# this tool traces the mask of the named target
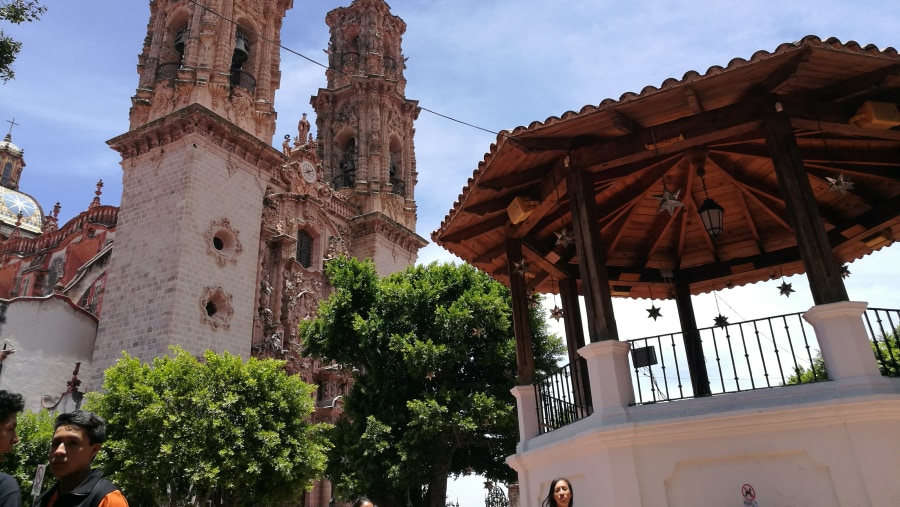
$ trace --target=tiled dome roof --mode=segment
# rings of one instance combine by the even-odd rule
[[[2,142],[0,140],[0,151],[6,151],[18,156],[22,156],[24,151],[16,145],[12,143],[10,134],[7,134]]]
[[[21,224],[18,226],[23,230],[38,234],[42,232],[43,213],[37,201],[32,197],[26,194],[0,186],[0,222],[15,227],[20,211],[22,215]]]

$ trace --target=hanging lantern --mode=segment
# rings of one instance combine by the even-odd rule
[[[713,200],[707,197],[698,210],[702,222],[705,230],[713,240],[717,239],[722,233],[724,229],[723,225],[724,213],[724,209],[717,203]]]

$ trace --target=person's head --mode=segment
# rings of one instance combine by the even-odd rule
[[[352,507],[374,507],[374,505],[370,499],[364,496],[359,496],[361,497],[357,498]]]
[[[21,394],[13,393],[4,390],[0,390],[0,461],[4,454],[10,451],[19,440],[16,432],[17,422],[17,414],[24,409],[24,400]]]
[[[92,460],[99,451],[106,437],[106,426],[104,420],[92,412],[78,410],[73,412],[59,414],[56,420],[54,432],[49,452],[49,467],[53,473],[62,483],[67,479],[79,481],[90,472]]]
[[[550,486],[548,494],[543,503],[543,507],[572,507],[574,504],[574,494],[570,482],[564,478],[556,478],[550,482]]]

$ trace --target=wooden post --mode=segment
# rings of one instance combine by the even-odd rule
[[[524,272],[515,268],[525,261],[522,252],[522,243],[519,239],[509,238],[506,243],[513,317],[514,331],[516,342],[517,363],[518,371],[518,385],[532,385],[535,380],[535,365],[533,351],[532,335],[529,314],[529,301]]]
[[[710,386],[702,346],[690,297],[690,288],[687,283],[675,282],[675,299],[679,314],[679,318],[681,325],[692,387],[696,397],[711,396]]]
[[[814,301],[817,305],[848,301],[848,295],[840,274],[840,267],[835,259],[821,220],[817,205],[794,133],[790,118],[782,110],[776,96],[772,97],[771,102],[764,107],[763,128],[767,147],[781,188],[789,222],[793,228]]]
[[[582,284],[588,328],[588,335],[591,343],[606,340],[619,340],[611,299],[605,254],[598,230],[599,224],[592,181],[584,175],[580,168],[572,168],[567,177],[567,186]]]
[[[559,281],[559,288],[564,318],[565,333],[574,391],[577,406],[584,409],[592,405],[591,395],[586,360],[578,354],[578,350],[585,345],[584,333],[581,321],[581,315],[578,297],[577,280],[572,277]]]

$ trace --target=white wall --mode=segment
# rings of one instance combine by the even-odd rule
[[[627,357],[628,343],[609,341],[589,344],[578,350],[588,365],[594,412],[591,416],[544,435],[538,435],[532,390],[521,386],[512,391],[517,396],[521,439],[516,453],[507,462],[518,471],[523,507],[538,507],[553,477],[569,478],[578,505],[619,507],[768,506],[804,506],[865,507],[900,506],[900,442],[895,433],[900,424],[900,379],[880,376],[861,317],[868,304],[861,302],[845,302],[814,306],[803,316],[813,327],[828,369],[829,381],[635,406]],[[743,491],[752,487],[755,498],[744,498]]]
[[[66,382],[71,379],[76,362],[81,362],[81,372],[87,372],[90,364],[96,334],[97,322],[93,316],[75,305],[66,296],[52,295],[39,298],[16,298],[8,302],[5,323],[0,323],[0,338],[8,347],[17,350],[3,362],[0,374],[0,389],[21,393],[25,398],[26,410],[39,411],[42,396],[49,395],[55,401],[66,388]]]

